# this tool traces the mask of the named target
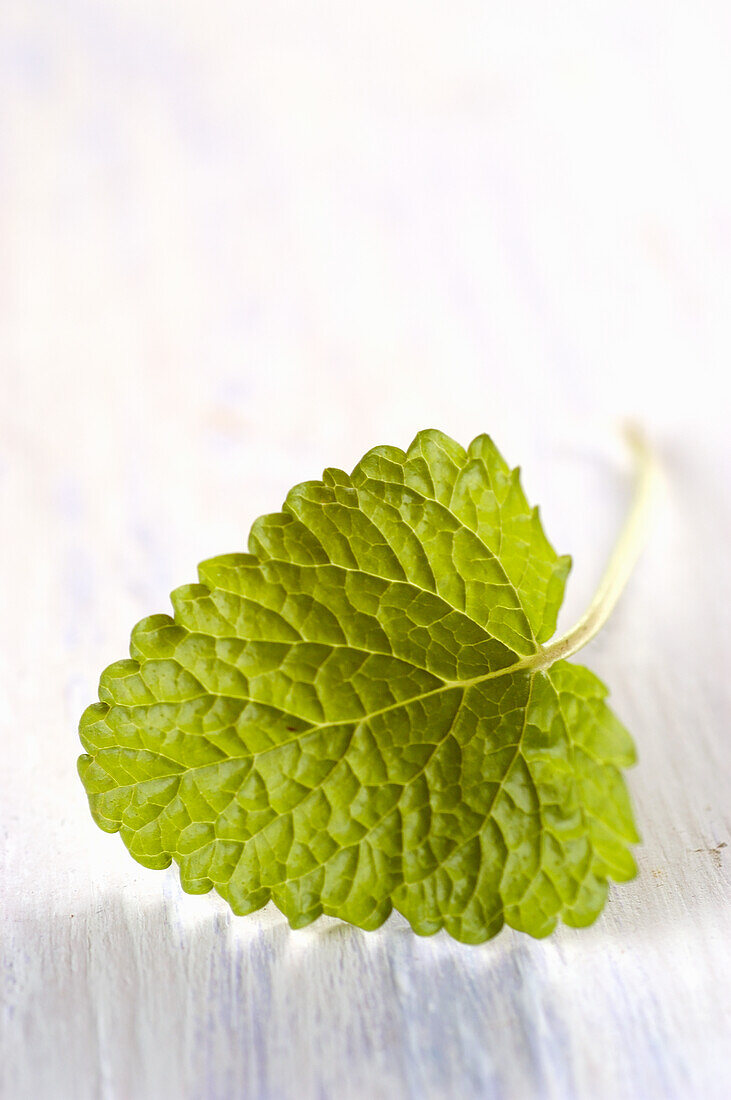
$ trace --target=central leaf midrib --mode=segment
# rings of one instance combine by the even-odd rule
[[[340,719],[313,725],[295,736],[264,749],[240,756],[226,756],[219,759],[191,767],[181,766],[180,770],[149,778],[160,779],[183,776],[229,762],[233,763],[257,759],[265,755],[302,741],[312,735],[321,733],[325,729],[337,727],[357,726],[369,722],[375,717],[434,696],[446,691],[458,689],[466,692],[469,688],[484,682],[520,671],[541,671],[540,666],[528,657],[503,669],[493,671],[482,676],[463,681],[445,681],[442,685],[408,699],[395,702],[356,718]],[[155,756],[159,759],[173,761],[163,754],[144,747],[143,751]],[[220,693],[219,698],[238,698]]]

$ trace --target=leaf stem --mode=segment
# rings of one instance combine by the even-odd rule
[[[635,490],[631,506],[613,552],[590,605],[584,614],[570,630],[544,648],[539,667],[547,668],[558,660],[568,657],[584,647],[600,630],[612,612],[627,582],[644,543],[647,517],[659,474],[659,463],[651,447],[637,426],[628,423],[624,430],[624,436],[633,454],[635,471]]]

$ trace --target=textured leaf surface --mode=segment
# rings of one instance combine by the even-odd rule
[[[633,742],[605,703],[606,689],[588,669],[564,661],[539,671],[541,647],[553,633],[570,562],[555,554],[519,483],[487,436],[478,437],[466,451],[439,431],[420,432],[407,452],[384,446],[367,453],[350,476],[335,468],[291,490],[281,512],[258,519],[250,534],[249,553],[220,556],[199,566],[199,582],[173,592],[174,617],[159,614],[141,621],[132,632],[131,656],[102,673],[99,698],[82,716],[80,772],[95,820],[105,830],[119,832],[135,859],[152,869],[178,862],[183,888],[194,893],[216,888],[238,914],[254,911],[272,899],[296,928],[327,912],[365,928],[377,928],[395,906],[420,934],[445,929],[462,942],[481,942],[506,923],[539,937],[552,931],[558,919],[577,926],[592,922],[604,903],[608,879],[627,880],[636,872],[629,847],[637,838],[620,768],[634,761]]]

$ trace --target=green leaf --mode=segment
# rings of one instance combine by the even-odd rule
[[[281,512],[258,519],[251,530],[249,552],[213,558],[199,566],[199,582],[172,592],[173,614],[144,618],[133,630],[130,656],[103,671],[98,699],[82,716],[79,770],[98,826],[119,833],[135,859],[149,868],[165,868],[175,859],[184,889],[196,894],[215,888],[240,915],[273,901],[296,928],[326,912],[369,930],[379,926],[395,906],[420,935],[445,929],[461,942],[478,943],[495,934],[504,922],[538,937],[548,934],[560,919],[571,925],[590,924],[603,906],[609,878],[624,882],[636,873],[629,846],[638,840],[620,768],[634,762],[632,740],[605,703],[606,689],[589,670],[561,660],[545,668],[570,561],[555,554],[519,483],[489,438],[481,435],[466,450],[438,431],[423,431],[406,452],[388,446],[371,450],[349,475],[335,468],[291,490]]]

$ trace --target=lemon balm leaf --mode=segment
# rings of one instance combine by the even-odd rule
[[[445,929],[458,940],[476,944],[494,935],[504,923],[538,937],[550,933],[560,919],[574,927],[591,923],[603,907],[609,880],[626,881],[636,873],[631,847],[638,839],[622,771],[635,760],[632,739],[606,703],[607,689],[589,670],[564,660],[595,633],[617,596],[617,563],[605,579],[602,607],[551,644],[571,560],[555,553],[519,482],[490,439],[480,435],[467,450],[439,431],[420,431],[408,451],[379,446],[365,455],[350,475],[333,468],[291,490],[281,510],[254,522],[247,552],[224,555],[200,564],[198,582],[172,592],[173,614],[144,618],[132,631],[130,656],[102,672],[98,700],[82,716],[79,770],[98,826],[120,834],[133,857],[148,868],[178,864],[183,890],[200,894],[213,888],[241,915],[273,901],[297,929],[328,913],[365,929],[377,928],[395,907],[421,935]]]

